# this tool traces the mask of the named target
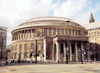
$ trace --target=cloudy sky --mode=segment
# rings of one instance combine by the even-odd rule
[[[65,17],[70,19],[82,25],[83,24],[84,24],[88,23],[90,15],[90,14],[92,11],[95,21],[100,21],[100,0],[0,0],[0,26],[3,26],[8,28],[7,31],[7,45],[11,43],[11,32],[15,27],[29,19],[36,17],[47,16],[52,16]]]

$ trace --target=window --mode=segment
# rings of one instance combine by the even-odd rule
[[[99,32],[97,32],[97,35],[99,35]]]
[[[33,51],[33,42],[31,45],[31,51]]]
[[[53,29],[53,32],[57,31],[55,30],[57,29]]]
[[[47,32],[47,29],[45,27],[45,32]]]
[[[92,50],[91,46],[90,49],[91,50]]]
[[[41,48],[41,44],[38,44],[38,50],[42,49]]]
[[[17,44],[15,47],[15,52],[17,49]]]
[[[49,32],[51,32],[51,29],[49,29]]]
[[[20,43],[19,50],[23,49],[22,48],[22,45]]]
[[[97,49],[97,45],[95,48]]]
[[[92,38],[93,36],[93,31],[92,33]]]
[[[25,50],[27,50],[27,44],[25,44]]]

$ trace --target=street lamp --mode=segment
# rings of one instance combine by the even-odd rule
[[[36,41],[36,51],[35,56],[36,58],[35,63],[37,63],[37,38]]]
[[[69,22],[71,21],[66,21],[67,23],[67,43],[66,54],[66,64],[68,64],[68,54],[69,46],[68,39],[69,35],[68,28],[68,22]]]
[[[81,64],[83,64],[83,55],[82,57],[83,51],[81,47]]]

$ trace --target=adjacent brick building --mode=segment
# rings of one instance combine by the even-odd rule
[[[5,27],[1,27],[0,25],[0,61],[1,59],[4,60],[6,56],[5,53],[6,49],[6,45],[7,33],[7,28]]]

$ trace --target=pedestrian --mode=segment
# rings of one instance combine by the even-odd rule
[[[94,58],[94,63],[96,63],[96,58]]]
[[[6,59],[6,65],[8,65],[8,61]]]

